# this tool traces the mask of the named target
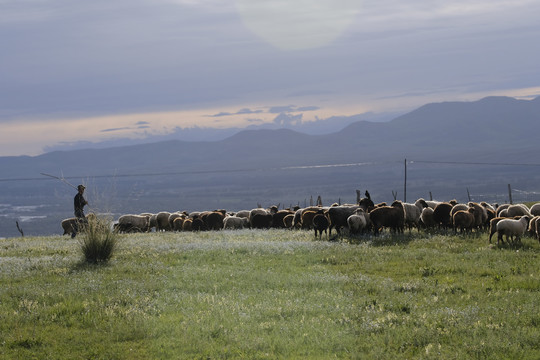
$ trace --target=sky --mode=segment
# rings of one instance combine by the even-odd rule
[[[532,98],[540,95],[540,0],[152,0],[0,0],[0,156],[38,155],[55,144],[112,140],[119,138],[142,138],[169,133],[179,128],[202,127],[217,128],[240,127],[274,121],[281,113],[305,122],[339,116],[351,116],[366,113],[408,112],[426,103],[445,101],[472,101],[492,95]]]

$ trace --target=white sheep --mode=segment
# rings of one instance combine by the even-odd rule
[[[119,217],[118,222],[117,228],[119,232],[126,232],[141,231],[146,232],[149,228],[149,221],[150,217],[147,215],[142,216],[142,215],[127,214]]]
[[[520,241],[520,239],[528,228],[528,224],[530,217],[526,216],[522,216],[519,220],[511,219],[505,219],[501,220],[497,223],[498,243],[503,242],[503,234],[508,242],[509,238],[512,242],[512,243],[516,243]]]
[[[521,216],[528,216],[532,219],[532,216],[529,209],[526,205],[522,204],[513,204],[508,207],[507,210],[508,217]]]
[[[356,234],[361,232],[366,229],[370,225],[369,214],[365,212],[361,207],[355,211],[355,213],[347,218],[347,223],[351,234]]]
[[[536,203],[531,206],[530,211],[531,215],[536,216],[540,216],[540,203]]]
[[[414,204],[410,203],[402,203],[405,213],[405,223],[409,228],[410,232],[413,226],[419,229],[420,217],[423,209],[429,206],[423,199],[418,199]]]

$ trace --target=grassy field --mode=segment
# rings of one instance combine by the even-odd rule
[[[414,232],[410,235],[358,238],[342,242],[317,241],[311,232],[274,230],[266,231],[241,231],[123,235],[113,260],[105,265],[84,264],[77,240],[58,237],[12,238],[0,240],[0,359],[233,359],[298,358],[321,359],[337,358],[412,359],[540,359],[540,314],[538,307],[540,284],[540,246],[536,240],[525,238],[520,248],[499,248],[488,243],[486,234],[465,236],[437,235]]]

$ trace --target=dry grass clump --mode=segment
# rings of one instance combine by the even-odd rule
[[[111,224],[111,220],[105,217],[96,216],[89,218],[87,223],[83,224],[83,228],[79,240],[80,247],[86,262],[95,264],[108,262],[113,255],[118,243],[118,234],[113,231]]]

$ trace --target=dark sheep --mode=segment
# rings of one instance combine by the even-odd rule
[[[453,206],[451,203],[443,202],[436,205],[434,209],[433,216],[434,221],[440,228],[447,229],[452,225],[452,219],[450,214]]]
[[[404,233],[405,218],[405,214],[403,206],[400,201],[394,201],[391,206],[383,206],[374,208],[369,214],[372,225],[374,231],[374,235],[378,235],[382,228],[387,227],[393,232],[398,233]]]
[[[251,219],[251,226],[252,228],[261,229],[268,229],[272,226],[272,222],[273,218],[272,214],[255,214]]]
[[[281,210],[273,214],[272,226],[275,228],[285,228],[284,219],[285,217],[289,215],[294,214],[294,212],[289,210]]]
[[[323,210],[322,209],[313,217],[312,222],[315,233],[315,237],[317,237],[317,233],[319,232],[319,238],[322,239],[322,235],[323,231],[327,234],[327,230],[329,226],[329,221],[325,214]]]

